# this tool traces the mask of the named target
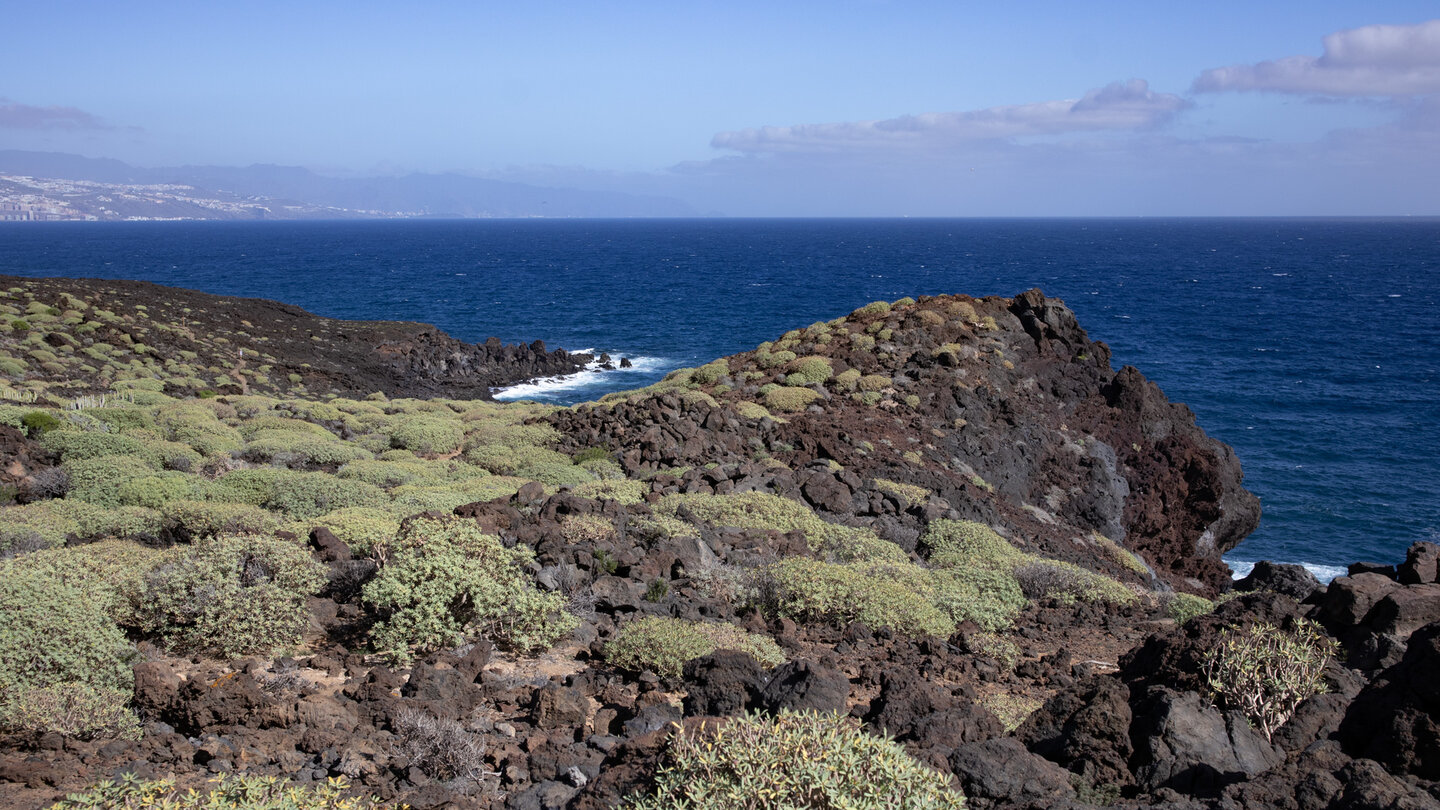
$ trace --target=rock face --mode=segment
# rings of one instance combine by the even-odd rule
[[[840,324],[798,331],[767,348],[726,358],[726,373],[686,391],[555,414],[552,421],[578,448],[598,446],[613,450],[628,472],[742,462],[760,451],[797,471],[772,486],[839,520],[863,522],[905,547],[926,520],[950,515],[1007,526],[1049,556],[1095,563],[1099,546],[1077,548],[1076,538],[1107,537],[1142,556],[1153,572],[1182,590],[1215,591],[1229,583],[1228,570],[1219,558],[1258,525],[1259,501],[1243,487],[1240,465],[1230,448],[1204,435],[1188,408],[1172,403],[1134,368],[1110,369],[1108,347],[1090,340],[1065,304],[1033,290],[1012,299],[939,297],[881,312],[856,312]],[[797,357],[822,359],[832,374],[824,383],[798,383],[780,346]],[[933,494],[923,508],[873,487],[875,478],[922,487]],[[793,413],[764,386],[804,389],[813,402]],[[748,481],[705,481],[714,492],[745,487]],[[777,405],[773,420],[754,407],[756,403]]]

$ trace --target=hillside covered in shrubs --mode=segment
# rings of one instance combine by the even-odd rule
[[[412,325],[348,324],[261,302],[237,313],[196,293],[120,283],[43,280],[10,284],[0,346],[0,805],[20,807],[912,807],[1421,808],[1440,802],[1436,683],[1440,681],[1440,547],[1418,543],[1402,565],[1363,565],[1326,587],[1298,568],[1262,564],[1234,589],[1221,559],[1259,520],[1236,458],[1134,369],[1116,370],[1063,304],[1033,291],[1012,299],[953,296],[876,303],[634,391],[571,408],[487,402],[493,380],[533,376],[545,351],[479,347],[469,362],[430,363],[425,347],[449,339]]]

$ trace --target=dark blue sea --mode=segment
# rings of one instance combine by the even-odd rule
[[[1068,302],[1093,337],[1111,344],[1116,364],[1135,364],[1174,400],[1188,403],[1207,432],[1234,446],[1265,511],[1260,529],[1230,555],[1238,570],[1257,559],[1303,562],[1326,576],[1354,559],[1397,561],[1411,542],[1440,533],[1440,275],[1440,220],[1127,220],[401,221],[274,223],[90,223],[8,224],[0,228],[0,273],[141,279],[223,294],[274,298],[335,318],[427,320],[471,342],[491,336],[631,357],[638,367],[509,393],[567,403],[653,382],[669,370],[753,347],[791,328],[838,316],[873,300],[942,293],[1011,295],[1035,286]]]

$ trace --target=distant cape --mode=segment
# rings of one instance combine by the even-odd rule
[[[192,186],[198,191],[338,208],[375,216],[478,217],[697,217],[696,210],[674,198],[566,188],[553,188],[449,174],[412,174],[391,177],[337,178],[322,176],[302,167],[257,164],[246,167],[196,166],[141,168],[117,160],[90,158],[72,154],[0,149],[0,174],[115,184],[175,184]]]

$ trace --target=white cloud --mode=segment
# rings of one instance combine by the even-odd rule
[[[1322,57],[1296,56],[1249,65],[1239,65],[1207,70],[1194,82],[1194,92],[1259,91],[1346,96],[1414,96],[1440,92],[1440,19],[1412,25],[1375,25],[1333,33],[1324,38]]]
[[[958,112],[928,113],[884,120],[754,128],[717,134],[711,146],[750,153],[812,152],[907,148],[922,150],[944,149],[957,143],[1031,136],[1103,131],[1131,131],[1151,128],[1164,123],[1190,103],[1178,96],[1151,91],[1145,81],[1135,79],[1088,92],[1081,98]]]

